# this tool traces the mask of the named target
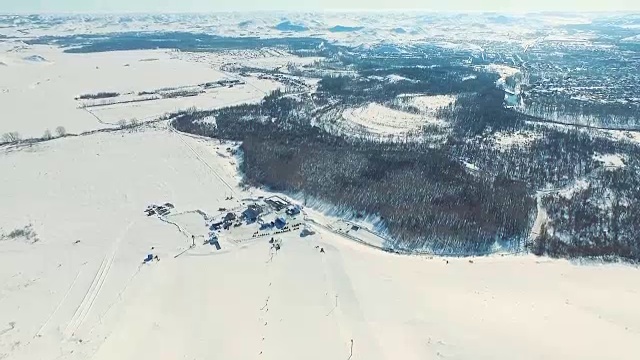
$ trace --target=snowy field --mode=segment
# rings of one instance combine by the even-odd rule
[[[426,125],[445,126],[444,122],[428,115],[422,114],[415,114],[390,108],[377,103],[371,103],[363,107],[347,109],[343,112],[342,116],[345,121],[345,127],[357,130],[359,129],[371,133],[383,136],[396,136],[404,134],[416,133],[420,131],[422,127]]]
[[[21,46],[9,43],[0,43],[0,61],[7,65],[0,67],[0,107],[3,111],[0,126],[0,133],[17,132],[22,138],[41,137],[47,129],[52,132],[60,125],[69,133],[79,133],[100,128],[110,127],[122,120],[152,120],[166,113],[193,107],[204,108],[213,108],[242,103],[260,101],[265,94],[280,87],[277,82],[248,77],[242,79],[245,84],[228,88],[217,88],[195,97],[177,98],[95,107],[88,109],[79,108],[84,102],[74,100],[78,95],[111,92],[127,94],[166,88],[178,88],[231,78],[219,68],[228,60],[221,53],[206,57],[218,61],[200,62],[197,57],[168,51],[141,51],[111,52],[96,54],[66,54],[57,48],[46,46]],[[278,53],[264,53],[254,54],[254,61],[265,58],[272,63],[285,65],[292,60],[292,56]]]
[[[434,115],[437,110],[448,106],[455,102],[456,97],[451,95],[422,95],[418,96],[410,97],[410,104],[420,110],[421,112]]]
[[[283,236],[283,249],[272,258],[266,238],[237,245],[224,241],[220,253],[201,243],[174,259],[188,247],[191,239],[170,226],[142,213],[149,204],[170,201],[178,211],[200,209],[214,214],[218,208],[239,206],[238,200],[224,200],[228,195],[245,196],[236,186],[238,179],[228,159],[219,155],[219,143],[176,134],[159,125],[139,132],[106,133],[55,140],[19,150],[3,148],[0,158],[0,167],[11,170],[0,177],[0,219],[3,233],[31,224],[39,242],[19,238],[0,242],[0,276],[3,285],[0,300],[0,357],[12,359],[137,359],[141,358],[304,359],[349,358],[353,339],[353,359],[469,359],[510,359],[517,353],[521,359],[559,358],[574,359],[634,359],[640,348],[640,317],[636,309],[640,294],[636,289],[640,274],[636,268],[620,265],[579,265],[530,257],[487,257],[473,260],[399,256],[381,252],[317,227],[317,235],[302,238],[295,234]],[[161,261],[141,265],[147,253],[157,254]],[[185,222],[197,229],[199,219],[195,217]]]
[[[640,315],[635,311],[640,295],[633,285],[640,279],[637,269],[626,266],[582,266],[527,257],[493,257],[469,260],[397,256],[377,251],[320,229],[317,235],[301,238],[294,234],[283,238],[283,248],[271,261],[267,239],[236,246],[225,242],[221,253],[201,244],[177,258],[172,257],[188,247],[189,239],[169,225],[142,214],[147,204],[170,201],[179,209],[203,209],[214,213],[219,206],[234,207],[237,200],[224,201],[238,181],[225,159],[217,155],[216,143],[175,134],[160,128],[132,133],[104,134],[56,140],[17,151],[3,151],[0,166],[14,170],[1,178],[3,231],[31,223],[40,241],[31,243],[19,239],[0,243],[0,274],[3,283],[0,312],[0,355],[13,359],[70,359],[209,358],[323,359],[348,357],[353,343],[353,359],[509,358],[516,352],[523,358],[630,359],[639,349]],[[160,255],[160,262],[140,265],[148,251]]]
[[[190,234],[203,237],[208,233],[197,210],[210,214],[242,206],[242,199],[256,195],[239,189],[235,160],[225,154],[227,143],[178,134],[161,122],[130,130],[62,138],[30,145],[0,146],[0,359],[22,360],[141,359],[410,359],[636,359],[640,352],[639,269],[625,265],[583,265],[526,256],[452,259],[395,255],[374,249],[322,226],[312,226],[318,233],[303,238],[294,232],[281,234],[282,249],[274,254],[266,237],[243,242],[220,239],[220,252],[198,240],[192,249]],[[1,52],[0,82],[1,133],[14,130],[25,136],[37,136],[60,125],[75,133],[108,127],[80,108],[74,98],[80,94],[101,91],[126,92],[191,85],[224,78],[229,75],[205,61],[200,62],[157,51],[70,55],[48,47],[33,47]],[[344,116],[354,124],[391,135],[417,129],[430,118],[372,104],[365,108],[349,110]],[[279,84],[250,78],[245,85],[226,88],[197,106],[216,107],[234,102],[255,101]],[[146,102],[140,104],[92,109],[107,119],[141,117],[163,111]],[[149,204],[173,203],[175,226],[143,213]],[[502,146],[516,146],[530,142],[529,136],[503,134]],[[616,165],[613,155],[603,155],[602,162]],[[159,259],[143,265],[148,254],[157,255]],[[320,224],[327,219],[318,215],[314,220]],[[363,235],[360,241],[379,241]],[[194,105],[180,102],[176,106]]]

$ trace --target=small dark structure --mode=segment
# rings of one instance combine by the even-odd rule
[[[277,211],[279,211],[285,208],[291,204],[287,201],[277,196],[271,196],[265,200],[265,202]]]
[[[213,236],[209,239],[209,244],[215,246],[216,248],[216,250],[221,250],[221,246],[220,245],[217,237]]]
[[[260,230],[266,230],[272,227],[273,226],[272,223],[264,223],[260,225]]]
[[[293,216],[299,214],[301,211],[300,207],[296,205],[292,206],[289,206],[286,211],[286,214],[290,216]]]
[[[313,235],[316,233],[307,228],[305,228],[301,231],[300,236],[300,237],[304,237],[308,236]]]
[[[246,220],[248,222],[253,222],[257,221],[258,217],[263,213],[263,211],[262,207],[256,204],[252,204],[247,207],[247,209],[242,212],[242,218]]]
[[[218,230],[222,227],[223,223],[223,221],[217,221],[219,222],[214,222],[210,225],[209,229],[212,230]]]
[[[280,229],[285,227],[287,222],[286,223],[286,219],[283,217],[277,217],[275,221],[275,226]]]
[[[236,219],[237,217],[235,213],[230,212],[226,214],[224,218],[224,221],[232,221]]]

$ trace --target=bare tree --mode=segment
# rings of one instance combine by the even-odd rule
[[[16,142],[21,140],[21,137],[19,133],[17,132],[11,132],[3,134],[1,138],[3,142]]]
[[[62,126],[58,126],[55,130],[56,133],[58,137],[63,137],[67,134],[66,129]]]
[[[49,140],[53,138],[51,131],[48,128],[44,133],[42,137],[43,140]]]
[[[117,123],[120,129],[123,129],[127,127],[127,121],[123,119],[121,121],[120,119]]]

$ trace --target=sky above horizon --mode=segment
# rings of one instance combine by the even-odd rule
[[[405,9],[443,11],[492,11],[515,12],[538,11],[640,11],[640,0],[500,0],[425,0],[419,1],[411,0],[265,0],[112,0],[0,0],[0,13],[88,13],[111,12],[198,12],[287,10],[296,11],[331,10],[384,10]]]

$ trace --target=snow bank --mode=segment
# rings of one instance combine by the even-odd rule
[[[393,74],[390,75],[386,76],[385,79],[392,83],[398,82],[401,81],[415,82],[416,81],[399,75]]]
[[[491,65],[482,66],[482,68],[486,71],[496,73],[503,79],[513,76],[521,72],[520,71],[519,69],[500,64],[489,64]]]
[[[580,192],[588,188],[590,183],[583,179],[580,179],[576,181],[571,185],[559,191],[559,195],[567,199],[572,199],[575,194]]]
[[[496,144],[499,149],[505,150],[509,149],[513,147],[522,147],[527,146],[531,144],[541,137],[541,134],[539,133],[528,131],[519,131],[515,132],[498,132],[493,135],[493,138]]]
[[[595,154],[593,157],[594,160],[602,163],[607,168],[611,169],[615,169],[622,168],[626,166],[625,161],[626,160],[624,156],[620,154]]]
[[[635,42],[640,43],[640,35],[634,35],[636,36],[631,36],[623,39],[620,41],[627,42]]]
[[[47,59],[39,55],[33,55],[25,57],[22,59],[28,62],[40,62],[44,63],[49,62]]]
[[[456,96],[450,95],[434,95],[432,96],[416,96],[411,98],[410,104],[415,107],[424,112],[434,112],[439,109],[446,107],[452,104],[456,100]]]
[[[476,165],[475,164],[464,161],[462,162],[465,167],[470,170],[476,172],[480,170],[480,168]]]

